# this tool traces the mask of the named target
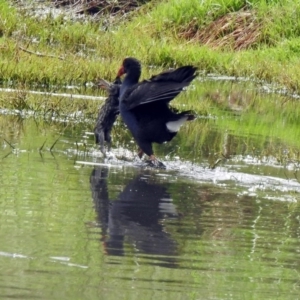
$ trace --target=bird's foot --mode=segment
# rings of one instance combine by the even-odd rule
[[[153,155],[152,155],[149,157],[150,159],[146,161],[147,165],[154,168],[161,169],[166,169],[166,166]]]

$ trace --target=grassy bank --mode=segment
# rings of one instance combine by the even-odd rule
[[[156,72],[161,68],[174,65],[195,64],[203,71],[238,76],[254,77],[283,85],[290,89],[297,90],[299,86],[298,67],[300,63],[300,3],[296,1],[248,1],[246,7],[243,1],[206,1],[202,4],[197,0],[171,0],[167,1],[152,1],[129,15],[109,21],[109,16],[104,15],[102,21],[72,21],[62,16],[54,18],[50,14],[42,19],[37,17],[30,17],[27,11],[21,11],[11,7],[8,1],[3,1],[0,5],[1,20],[0,25],[0,77],[3,82],[15,82],[28,84],[39,83],[46,85],[84,83],[100,77],[113,78],[120,63],[125,56],[136,56],[149,66],[158,66],[158,70],[144,71],[144,77]],[[244,28],[248,29],[248,40],[242,41],[246,49],[235,50],[234,40]],[[212,24],[218,25],[221,21],[226,30],[217,30]],[[207,32],[211,27],[211,36],[207,40]],[[239,26],[233,27],[237,21]],[[243,32],[243,36],[247,36],[247,32]],[[206,39],[202,40],[206,33]]]

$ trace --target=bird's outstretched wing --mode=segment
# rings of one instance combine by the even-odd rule
[[[163,101],[168,102],[172,100],[182,91],[184,87],[188,86],[190,83],[196,76],[195,71],[196,73],[197,68],[190,66],[185,66],[175,70],[167,71],[160,74],[152,77],[148,80],[145,80],[129,88],[125,93],[122,100],[129,110],[141,105],[156,101]]]

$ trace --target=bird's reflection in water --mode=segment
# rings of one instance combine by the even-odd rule
[[[153,177],[149,177],[144,173],[138,175],[130,181],[119,195],[114,199],[109,199],[108,184],[107,180],[109,169],[102,167],[93,169],[91,176],[91,188],[99,223],[101,227],[103,241],[108,255],[116,255],[121,256],[125,255],[125,246],[127,243],[135,248],[135,252],[147,254],[160,261],[164,266],[175,267],[176,263],[177,245],[170,235],[165,231],[163,221],[164,219],[177,217],[177,213],[166,187],[154,181]]]

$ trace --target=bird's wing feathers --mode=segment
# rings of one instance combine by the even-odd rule
[[[143,82],[134,89],[132,91],[124,101],[129,109],[132,109],[137,106],[148,103],[156,101],[163,101],[168,102],[175,98],[182,90],[188,84],[184,83],[179,84],[177,83],[163,82],[158,84],[154,82]]]
[[[186,66],[173,70],[164,72],[140,83],[133,86],[126,91],[123,98],[124,103],[129,108],[127,109],[132,109],[140,105],[156,101],[163,101],[168,102],[175,98],[183,89],[185,87],[189,85],[191,81],[195,78],[195,74],[196,68],[191,66]]]
[[[150,81],[156,81],[154,82],[161,81],[168,81],[181,82],[183,81],[190,82],[195,78],[194,74],[197,69],[196,67],[190,66],[184,66],[177,69],[172,69],[161,73],[150,78]]]

